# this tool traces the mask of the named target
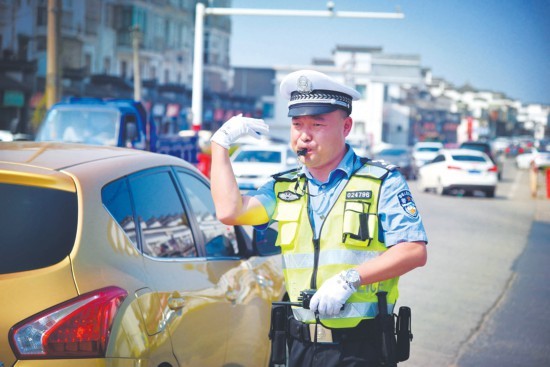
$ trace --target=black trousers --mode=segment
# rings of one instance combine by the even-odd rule
[[[289,350],[288,367],[310,367],[314,366],[325,367],[377,367],[381,365],[379,354],[379,339],[375,320],[363,320],[357,327],[350,329],[332,329],[333,343],[317,343],[309,337],[309,325],[304,324],[291,318],[289,324],[289,338],[288,342]]]

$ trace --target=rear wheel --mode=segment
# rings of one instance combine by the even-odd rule
[[[492,198],[495,196],[495,187],[491,187],[491,188],[485,190],[485,193],[487,197]]]

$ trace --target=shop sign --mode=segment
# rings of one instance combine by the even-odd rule
[[[23,107],[24,105],[24,95],[22,92],[18,91],[7,90],[4,92],[3,99],[3,106],[10,107]]]

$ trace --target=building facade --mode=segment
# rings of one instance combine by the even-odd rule
[[[330,59],[315,59],[311,65],[280,67],[275,67],[275,77],[272,83],[273,93],[271,100],[272,106],[262,108],[273,112],[264,118],[270,126],[270,133],[278,138],[288,139],[288,135],[290,120],[287,116],[287,102],[278,92],[279,84],[288,73],[302,69],[313,69],[324,73],[341,82],[354,88],[360,92],[361,99],[353,102],[352,117],[354,121],[354,125],[350,138],[364,140],[368,146],[374,146],[384,141],[388,143],[405,144],[409,133],[408,113],[407,109],[397,104],[400,98],[402,87],[423,86],[423,79],[421,71],[420,58],[416,55],[395,55],[383,53],[380,47],[361,47],[337,45],[334,50]]]
[[[278,86],[283,77],[290,72],[301,69],[314,69],[325,73],[358,90],[363,97],[353,105],[354,126],[350,138],[363,141],[371,147],[381,143],[410,144],[423,140],[439,140],[452,144],[466,140],[502,136],[530,134],[540,138],[548,135],[548,105],[525,105],[498,92],[478,90],[468,84],[458,88],[442,79],[432,78],[430,70],[422,67],[420,55],[387,54],[379,47],[336,45],[330,57],[313,59],[310,65],[254,68],[232,67],[230,58],[231,18],[227,16],[205,17],[204,52],[204,74],[203,129],[215,130],[231,116],[241,113],[247,116],[262,117],[270,124],[272,134],[277,138],[288,139],[287,102],[279,95]],[[62,96],[75,96],[133,98],[134,77],[138,71],[142,83],[141,98],[157,120],[178,119],[180,128],[186,129],[190,120],[195,18],[196,3],[201,2],[211,7],[231,7],[231,0],[56,0],[60,32],[59,69]],[[46,81],[48,25],[48,0],[0,0],[0,129],[32,133],[40,121],[38,111],[43,110]],[[134,70],[133,39],[138,39],[139,70]]]
[[[142,82],[142,99],[150,109],[159,102],[155,112],[162,111],[161,118],[172,118],[175,112],[178,118],[185,119],[190,106],[194,41],[195,8],[198,0],[56,0],[57,18],[60,24],[59,55],[59,69],[62,96],[77,96],[133,98],[133,85],[134,75],[139,72]],[[0,108],[30,108],[26,115],[19,111],[9,113],[11,119],[28,120],[33,109],[37,108],[43,96],[46,84],[48,21],[48,0],[0,0],[0,47],[2,54],[0,61],[0,87],[7,91],[7,103]],[[205,99],[223,99],[232,86],[229,52],[231,33],[231,17],[207,17],[205,24],[204,73]],[[139,70],[134,70],[134,55],[132,42],[135,36],[139,39]],[[209,6],[224,7],[232,6],[230,0],[207,1]],[[1,122],[0,129],[6,129],[7,122]],[[211,109],[205,111],[205,115],[212,114]]]

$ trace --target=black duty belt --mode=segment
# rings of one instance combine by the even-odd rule
[[[375,337],[377,330],[376,321],[373,319],[367,319],[361,321],[355,328],[334,328],[328,329],[332,334],[332,341],[337,344],[343,340],[357,340]],[[303,323],[291,317],[289,320],[289,327],[288,329],[290,337],[302,342],[314,342],[314,334],[312,331],[315,325]],[[323,325],[317,325],[318,329]]]

